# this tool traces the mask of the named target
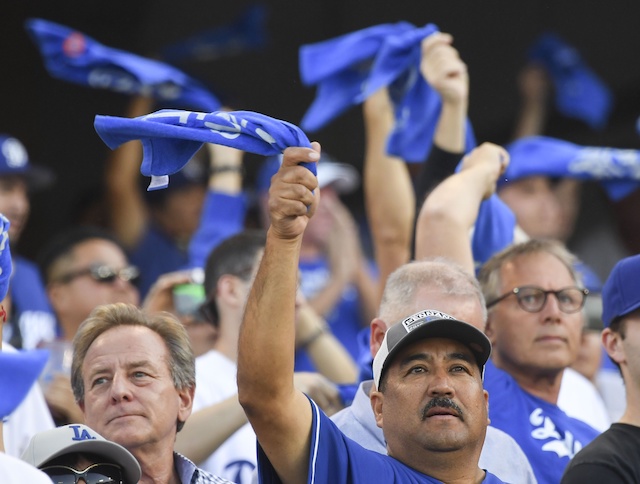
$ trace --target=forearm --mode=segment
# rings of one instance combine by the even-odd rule
[[[474,170],[461,172],[448,178],[435,188],[427,198],[419,214],[416,230],[416,259],[441,256],[450,258],[460,264],[474,274],[474,265],[471,250],[469,231],[473,226],[477,217],[478,211],[486,191],[485,184],[480,181],[478,172]]]
[[[295,334],[295,302],[297,287],[298,259],[301,242],[301,237],[293,239],[281,239],[274,236],[269,228],[264,254],[249,296],[240,333],[238,360],[238,384],[240,401],[251,409],[253,403],[260,406],[266,401],[276,400],[291,392],[293,385]]]
[[[197,464],[201,463],[205,460],[234,433],[247,423],[246,415],[238,401],[238,397],[235,395],[221,402],[202,409],[191,415],[177,436],[174,449]]]
[[[415,213],[415,196],[409,173],[403,160],[386,155],[386,141],[393,125],[392,106],[385,91],[374,94],[365,106],[364,115],[366,136],[365,161],[363,173],[365,205],[373,240],[375,259],[380,272],[379,282],[380,294],[388,276],[393,270],[409,260]]]
[[[298,344],[298,348],[304,349],[318,372],[333,382],[340,384],[354,383],[358,375],[357,365],[341,343],[333,334],[329,326],[311,307],[303,305],[298,310],[298,323],[296,328]]]
[[[138,140],[128,142],[111,152],[106,162],[106,171],[105,175],[110,227],[126,247],[134,247],[139,241],[145,229],[148,218],[146,206],[139,185],[139,171],[142,158],[142,145]],[[132,100],[126,117],[137,117],[148,113],[154,102],[149,98],[137,97]]]
[[[435,145],[446,151],[454,153],[463,153],[465,150],[466,128],[466,121],[468,102],[466,98],[451,102],[443,102],[441,113],[436,128],[433,141]]]

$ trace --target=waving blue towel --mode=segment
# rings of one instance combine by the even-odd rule
[[[599,77],[585,64],[577,50],[569,45],[558,36],[551,33],[544,33],[535,43],[531,49],[529,55],[530,59],[541,63],[549,72],[555,87],[557,109],[565,116],[582,120],[594,129],[602,129],[606,124],[612,108],[612,95],[609,89]]]
[[[216,59],[240,54],[250,50],[261,48],[266,42],[266,8],[262,5],[253,5],[248,8],[235,20],[229,24],[206,30],[195,34],[181,41],[176,42],[163,48],[161,52],[163,60],[177,64],[190,61],[209,62]]]
[[[421,41],[438,30],[432,23],[418,29],[407,21],[394,24],[382,24],[319,43],[302,46],[300,50],[300,73],[304,85],[318,85],[316,98],[304,116],[301,125],[305,130],[314,131],[321,128],[350,107],[361,103],[381,87],[388,87],[395,106],[395,125],[387,144],[387,152],[411,162],[423,162],[429,153],[441,105],[440,95],[429,86],[420,74]],[[476,145],[470,124],[467,122],[467,150]]]
[[[168,175],[178,172],[200,148],[205,143],[219,144],[266,156],[282,153],[288,147],[296,146],[311,147],[310,142],[302,130],[293,124],[250,111],[218,112],[206,113],[177,110],[162,110],[136,118],[124,118],[99,115],[95,117],[94,126],[98,134],[109,147],[114,149],[123,143],[135,139],[140,139],[143,146],[143,160],[140,173],[153,177],[149,189],[165,188],[168,184]],[[315,164],[302,163],[316,175]]]
[[[640,151],[629,149],[619,149],[604,147],[585,147],[561,140],[548,137],[537,136],[519,139],[507,147],[511,160],[506,172],[499,182],[499,186],[529,176],[539,175],[551,177],[569,177],[585,180],[599,180],[611,199],[616,200],[623,198],[640,186]]]
[[[48,71],[53,77],[94,88],[106,89],[127,94],[141,94],[148,95],[172,105],[212,111],[219,109],[221,105],[218,99],[200,83],[179,70],[164,63],[105,46],[82,33],[52,22],[40,19],[31,19],[26,21],[26,28],[38,46]]]

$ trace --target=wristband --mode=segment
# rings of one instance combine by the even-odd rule
[[[319,329],[315,332],[299,345],[300,348],[305,348],[305,349],[315,342],[316,340],[326,333],[326,329],[324,328],[317,328]]]

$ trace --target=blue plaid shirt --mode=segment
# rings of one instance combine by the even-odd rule
[[[232,484],[231,481],[213,475],[197,467],[194,463],[184,456],[178,453],[174,452],[174,462],[182,484]]]

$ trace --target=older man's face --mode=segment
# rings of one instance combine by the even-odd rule
[[[466,345],[450,339],[430,338],[411,344],[398,353],[386,373],[383,393],[376,392],[372,399],[378,425],[383,428],[388,445],[389,454],[409,463],[419,460],[425,451],[436,452],[449,452],[472,448],[479,451],[483,444],[488,422],[488,394],[483,388],[481,374],[473,354]]]
[[[486,332],[493,344],[493,360],[497,365],[517,378],[520,375],[536,375],[553,374],[571,365],[576,359],[580,345],[583,322],[582,312],[567,313],[560,310],[557,298],[549,293],[545,304],[539,312],[528,312],[521,308],[515,296],[507,297],[491,309]],[[501,294],[507,293],[517,287],[528,286],[536,286],[546,290],[557,290],[577,285],[566,266],[557,258],[547,253],[536,253],[520,256],[503,266],[501,270]]]
[[[99,336],[91,345],[82,364],[82,374],[85,391],[82,406],[85,416],[85,423],[109,440],[115,441],[135,454],[138,449],[156,449],[167,447],[172,449],[175,440],[177,421],[185,421],[191,412],[193,390],[176,390],[169,369],[169,353],[165,343],[159,335],[150,329],[142,326],[119,326],[110,329]]]

